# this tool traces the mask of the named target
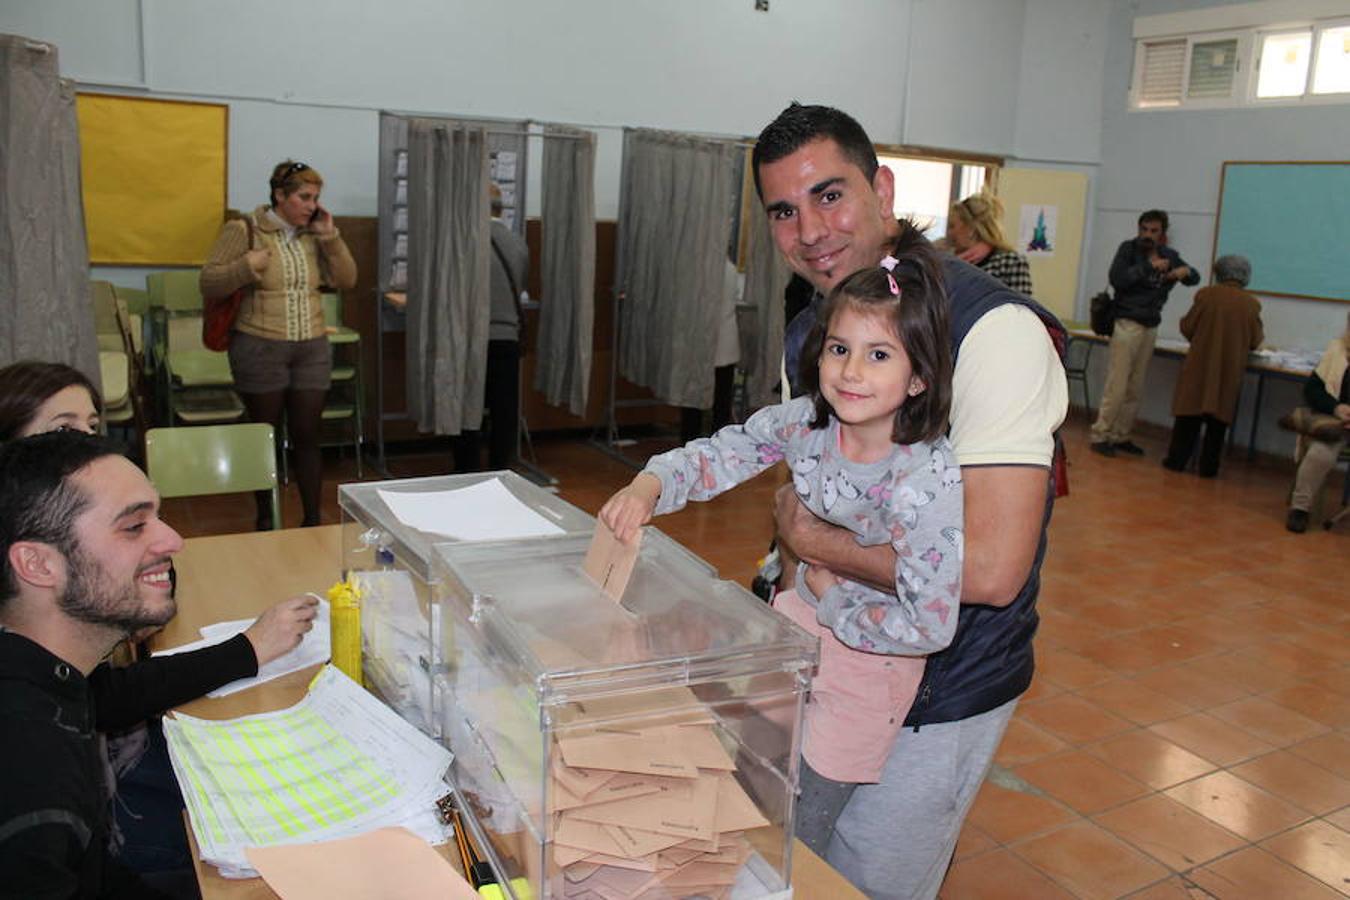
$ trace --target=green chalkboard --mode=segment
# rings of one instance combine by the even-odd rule
[[[1248,289],[1256,293],[1350,302],[1350,162],[1225,162],[1223,167],[1213,257],[1234,253],[1247,257],[1254,271]]]

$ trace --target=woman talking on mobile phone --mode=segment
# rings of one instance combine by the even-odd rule
[[[356,283],[357,267],[328,210],[318,203],[323,182],[318,172],[303,162],[287,160],[276,165],[270,179],[270,202],[224,225],[201,272],[200,287],[205,297],[223,297],[241,288],[248,288],[233,326],[228,353],[233,378],[251,421],[271,424],[279,435],[284,410],[303,509],[303,526],[319,525],[321,485],[320,431],[322,410],[331,375],[331,356],[323,320],[320,285],[349,290]],[[265,491],[258,507],[258,530],[270,527],[270,508]]]

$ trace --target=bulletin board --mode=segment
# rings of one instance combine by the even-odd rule
[[[1027,256],[1031,272],[1035,299],[1062,319],[1075,318],[1086,201],[1087,179],[1084,173],[1049,169],[1004,168],[999,171],[998,195],[1004,206],[1003,225],[1005,235],[1017,251]]]
[[[1223,163],[1213,258],[1238,253],[1248,258],[1253,272],[1247,290],[1262,294],[1350,302],[1350,190],[1350,162],[1227,162]]]
[[[227,195],[228,105],[170,101],[111,95],[79,93],[75,101],[80,134],[82,191],[91,264],[128,265],[199,265],[204,262],[223,221]]]

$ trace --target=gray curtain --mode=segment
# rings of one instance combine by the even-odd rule
[[[751,308],[747,314],[737,318],[741,329],[742,367],[746,374],[748,399],[751,406],[759,407],[778,402],[783,344],[785,304],[784,294],[791,272],[774,245],[768,224],[768,219],[756,201],[745,225],[748,229],[746,252],[746,277],[742,306]]]
[[[595,221],[594,182],[595,134],[586,131],[550,126],[544,131],[542,202],[542,291],[535,386],[551,405],[565,405],[573,415],[585,415],[592,360],[595,264]]]
[[[662,132],[629,129],[625,134],[622,193],[618,241],[619,287],[627,296],[619,306],[619,372],[632,382],[649,387],[662,402],[701,409],[711,406],[713,395],[713,355],[720,311],[724,301],[724,273],[732,222],[737,161],[741,152],[736,144]]]
[[[0,366],[25,358],[70,364],[99,384],[100,374],[88,275],[88,256],[80,190],[79,143],[73,88],[60,80],[56,48],[18,36],[0,35]]]
[[[421,430],[449,436],[480,428],[482,419],[489,318],[490,261],[487,140],[483,129],[439,120],[413,119],[409,127],[408,213],[409,219],[407,332],[406,337],[408,410]]]

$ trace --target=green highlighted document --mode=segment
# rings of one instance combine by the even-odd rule
[[[225,877],[253,877],[243,849],[344,838],[390,825],[401,825],[433,844],[444,842],[450,833],[436,814],[435,801],[449,790],[443,779],[452,755],[329,664],[319,672],[304,699],[288,709],[221,722],[177,714],[164,719],[164,729],[174,767],[203,860],[217,866]]]

